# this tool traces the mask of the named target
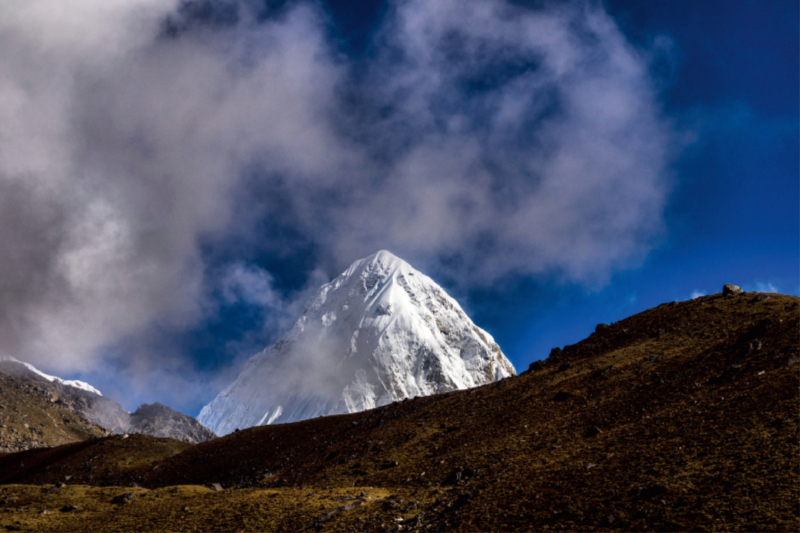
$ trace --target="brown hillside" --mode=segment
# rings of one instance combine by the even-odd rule
[[[800,416],[800,367],[797,363],[800,300],[791,296],[748,294],[725,298],[719,295],[657,307],[598,330],[583,342],[554,351],[540,369],[484,387],[398,403],[367,412],[250,429],[176,452],[160,440],[136,435],[126,440],[104,439],[84,444],[0,457],[0,483],[52,484],[70,474],[72,483],[128,485],[133,481],[152,490],[152,499],[178,514],[156,513],[143,499],[123,509],[133,529],[183,529],[192,524],[201,529],[382,530],[671,530],[800,531],[800,448],[797,429]],[[71,515],[72,525],[54,519],[30,521],[38,529],[99,529],[112,507],[85,492],[87,505],[95,505],[93,513]],[[215,483],[237,490],[181,496],[192,515],[178,513],[176,495],[161,487]],[[267,522],[256,516],[280,505],[292,510]],[[135,453],[139,460],[125,465],[105,458]],[[44,505],[43,497],[27,495],[30,513]],[[0,526],[13,515],[0,513]],[[12,488],[22,494],[34,489]]]
[[[0,373],[0,453],[16,452],[33,448],[53,446],[109,435],[106,431],[82,417],[62,408],[56,404],[58,398],[37,382]]]

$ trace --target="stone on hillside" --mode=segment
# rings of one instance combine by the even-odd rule
[[[595,333],[599,333],[609,328],[610,327],[608,324],[604,323],[600,323],[598,324],[597,324],[595,329]]]
[[[553,401],[560,402],[566,401],[572,398],[572,394],[568,392],[562,391],[560,391],[556,393],[557,394],[553,397]]]
[[[116,504],[123,504],[131,502],[132,500],[136,498],[136,494],[132,493],[124,493],[113,498],[111,503]]]
[[[223,491],[223,487],[218,483],[210,483],[205,485],[207,489],[208,488],[217,492],[222,491]]]
[[[603,432],[598,428],[596,427],[592,427],[588,429],[586,433],[586,437],[593,437]]]
[[[598,525],[598,527],[609,527],[613,524],[614,520],[614,518],[611,514],[607,516],[602,518]]]
[[[558,372],[562,372],[568,370],[570,367],[571,369],[571,363],[568,361],[559,366],[558,371]]]
[[[725,284],[723,288],[723,296],[734,295],[742,294],[744,291],[739,287],[735,285],[731,284]]]
[[[543,363],[540,361],[535,361],[529,365],[529,371],[541,371],[544,367]]]
[[[613,365],[611,365],[601,369],[595,371],[591,374],[591,378],[594,379],[605,377],[608,373],[608,372],[614,368]]]

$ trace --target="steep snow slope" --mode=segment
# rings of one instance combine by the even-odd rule
[[[354,263],[340,276],[317,291],[292,329],[273,345],[249,360],[240,376],[201,411],[197,420],[220,436],[249,426],[289,422],[320,416],[365,410],[406,398],[472,387],[514,375],[516,371],[489,334],[473,324],[457,303],[429,278],[386,250]]]
[[[59,377],[49,375],[39,370],[31,364],[21,361],[20,361],[13,357],[0,355],[0,362],[7,362],[16,363],[22,365],[30,371],[50,382],[55,382],[89,392],[102,396],[102,394],[99,390],[85,382],[77,380],[65,380]]]

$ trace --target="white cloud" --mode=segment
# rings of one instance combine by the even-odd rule
[[[663,210],[670,187],[667,167],[674,144],[670,123],[662,116],[646,53],[632,47],[599,4],[575,2],[528,10],[503,1],[396,1],[375,39],[376,54],[355,60],[337,54],[328,39],[324,20],[313,3],[299,3],[280,16],[257,22],[240,3],[238,24],[200,24],[187,18],[176,36],[164,35],[162,22],[168,14],[180,20],[177,0],[74,1],[12,0],[0,4],[0,230],[0,350],[54,369],[84,368],[125,347],[143,346],[131,371],[150,376],[168,367],[183,375],[191,365],[182,359],[166,364],[153,331],[181,331],[196,325],[215,309],[208,301],[214,289],[288,315],[296,310],[273,289],[271,275],[243,265],[241,257],[227,257],[233,264],[221,278],[202,247],[239,238],[255,244],[265,253],[291,253],[295,242],[312,243],[323,265],[334,271],[381,248],[391,249],[424,270],[436,269],[463,286],[490,284],[506,275],[556,273],[573,280],[595,282],[641,259],[663,232]],[[290,227],[301,239],[256,233],[256,227]]]
[[[695,290],[691,293],[690,299],[696,299],[707,295],[707,292],[703,291]]]
[[[773,284],[768,282],[767,283],[761,282],[756,282],[756,289],[755,287],[756,292],[775,293],[781,293],[780,289]]]

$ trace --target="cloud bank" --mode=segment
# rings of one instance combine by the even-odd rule
[[[74,370],[131,355],[124,347],[145,346],[131,372],[183,372],[192,362],[183,354],[168,364],[153,341],[153,331],[182,331],[198,325],[217,309],[219,294],[283,312],[290,308],[272,288],[270,274],[246,263],[257,253],[289,257],[299,247],[312,247],[321,267],[335,271],[379,249],[389,249],[423,269],[439,271],[460,286],[488,286],[508,276],[554,274],[579,282],[595,282],[643,257],[663,230],[663,210],[670,187],[667,170],[675,140],[669,121],[662,116],[648,52],[634,48],[597,2],[552,3],[530,10],[499,0],[392,1],[366,52],[353,58],[339,51],[330,37],[331,21],[318,3],[295,2],[274,13],[255,1],[99,0],[9,0],[0,5],[0,266],[0,351],[54,369]]]

